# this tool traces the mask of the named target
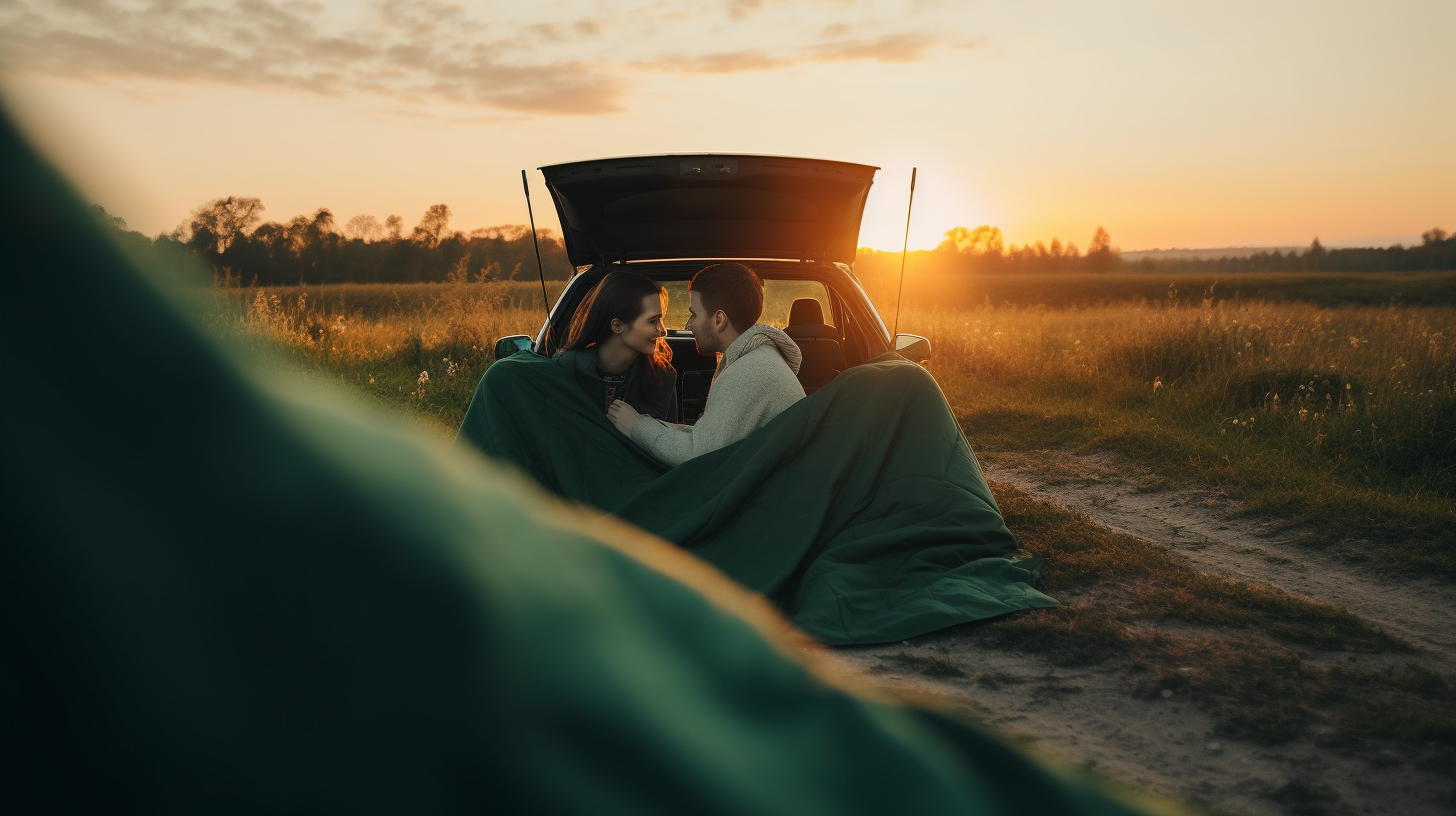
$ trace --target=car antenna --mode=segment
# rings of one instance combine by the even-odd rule
[[[526,170],[522,168],[521,175],[525,195],[535,251],[543,296],[543,305],[549,323],[550,317],[550,304],[544,279],[544,268],[542,264],[541,257],[531,204]]]
[[[893,347],[895,337],[898,333],[898,319],[903,291],[903,285],[906,255],[908,248],[908,234],[916,180],[917,168],[912,167],[909,202],[907,206],[907,213],[904,243],[902,247],[902,259],[899,282],[897,293],[896,309],[891,341]]]

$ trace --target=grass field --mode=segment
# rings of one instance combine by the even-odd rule
[[[356,284],[268,289],[215,289],[212,319],[250,339],[281,348],[304,368],[346,385],[442,434],[453,432],[463,416],[478,379],[492,361],[495,338],[511,334],[535,334],[545,319],[540,283],[505,282],[481,284]],[[563,282],[547,282],[553,303],[563,287]]]
[[[989,450],[1071,447],[1112,449],[1135,457],[1176,482],[1202,482],[1246,503],[1250,512],[1268,513],[1308,531],[1308,540],[1390,568],[1456,575],[1456,335],[1456,308],[1448,306],[1327,308],[1301,303],[1199,302],[1191,305],[1117,304],[1087,309],[987,307],[949,312],[907,312],[900,323],[930,337],[936,350],[934,370],[975,448]]]
[[[899,325],[933,340],[933,370],[974,449],[985,454],[1103,450],[1134,459],[1164,486],[1209,491],[1300,536],[1305,544],[1389,574],[1456,576],[1456,273],[1424,276],[1240,276],[1238,296],[1211,280],[1089,276],[977,282],[991,293],[960,308],[926,308],[908,302]],[[1269,744],[1316,732],[1332,750],[1359,752],[1382,740],[1426,767],[1450,767],[1456,752],[1456,711],[1448,679],[1426,667],[1409,645],[1337,606],[1196,571],[1156,545],[1117,533],[1004,486],[995,486],[1009,525],[1027,550],[1046,558],[1043,589],[1076,603],[972,626],[981,640],[1071,664],[1108,662],[1141,672],[1149,694],[1166,687],[1193,691],[1228,736]],[[356,390],[445,437],[453,435],[499,335],[535,332],[544,319],[539,283],[367,285],[214,292],[214,318],[262,344],[281,344],[300,366]],[[1398,669],[1331,668],[1300,654],[1391,654]],[[931,678],[949,668],[928,664],[912,668]]]
[[[1308,541],[1389,570],[1412,570],[1456,577],[1456,273],[1419,276],[1242,275],[1231,285],[1191,277],[1170,280],[1129,274],[998,278],[969,284],[989,293],[975,306],[929,309],[907,302],[900,328],[930,337],[936,353],[931,366],[975,449],[983,451],[1024,451],[1044,448],[1111,449],[1150,463],[1170,482],[1212,486],[1248,508],[1306,531]],[[498,336],[537,330],[545,316],[538,282],[482,284],[352,285],[271,290],[217,290],[217,315],[250,335],[280,341],[301,363],[448,433],[457,426]],[[1399,305],[1413,291],[1420,305]]]

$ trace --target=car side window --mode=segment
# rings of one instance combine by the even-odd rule
[[[837,325],[834,307],[827,287],[820,281],[786,280],[765,280],[764,285],[764,308],[760,322],[782,328],[788,325],[793,302],[800,299],[811,299],[819,302],[823,315],[823,322],[832,326]]]

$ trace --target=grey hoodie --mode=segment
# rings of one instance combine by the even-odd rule
[[[796,376],[803,354],[784,331],[760,323],[743,332],[721,356],[702,416],[694,426],[674,424],[644,416],[632,429],[630,437],[662,463],[672,466],[740,440],[764,425],[805,394]]]

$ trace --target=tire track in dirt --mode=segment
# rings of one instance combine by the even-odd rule
[[[1030,455],[993,455],[984,460],[988,479],[1015,487],[1034,497],[1086,515],[1102,525],[1164,546],[1204,571],[1248,582],[1270,585],[1294,595],[1342,606],[1421,650],[1420,659],[1442,673],[1456,672],[1456,628],[1451,621],[1451,610],[1456,609],[1456,587],[1433,579],[1390,577],[1293,542],[1292,534],[1275,532],[1268,523],[1238,516],[1223,497],[1191,491],[1140,490],[1136,468],[1115,454],[1046,452]]]

